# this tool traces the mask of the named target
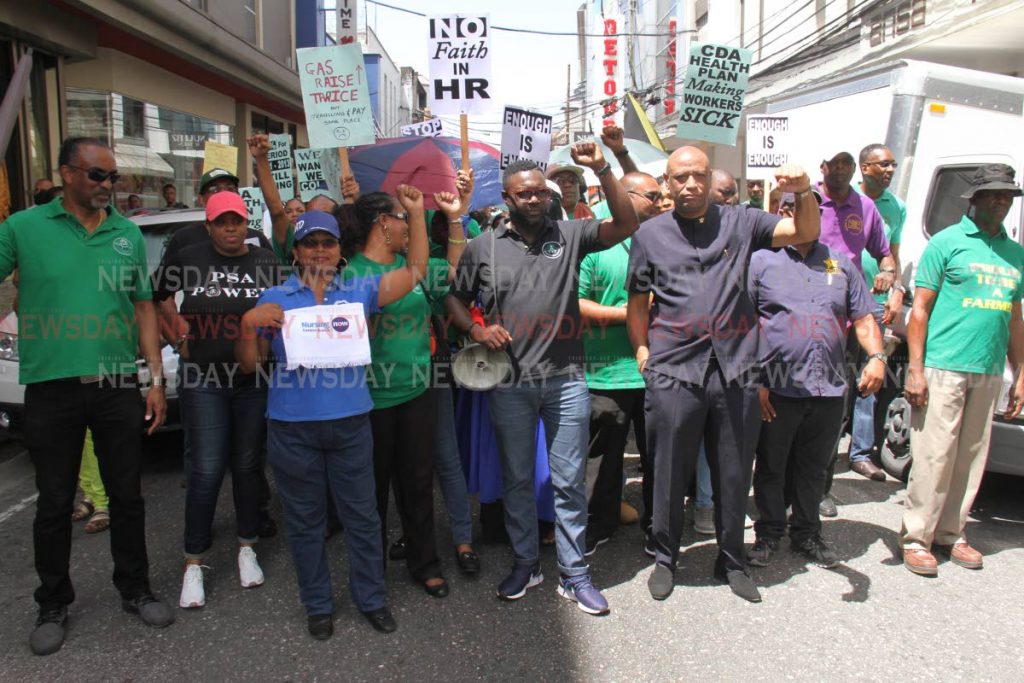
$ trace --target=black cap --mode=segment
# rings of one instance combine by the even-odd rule
[[[1015,177],[1015,171],[1011,166],[1004,164],[987,164],[977,169],[971,178],[971,186],[961,197],[970,199],[979,191],[991,190],[1000,191],[1010,191],[1016,196],[1021,196],[1024,192],[1014,181]]]

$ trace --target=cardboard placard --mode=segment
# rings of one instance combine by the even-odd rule
[[[320,161],[322,150],[316,149],[295,149],[295,162],[298,173],[299,197],[305,203],[318,194],[325,194],[328,190],[323,174]]]
[[[700,140],[718,144],[735,145],[743,109],[753,54],[751,50],[712,43],[695,43],[691,45],[682,98],[682,106],[677,131],[678,137],[691,140]]]
[[[375,142],[373,115],[366,80],[365,67],[360,44],[355,43],[319,48],[304,48],[296,50],[310,147],[329,148],[358,146]]]
[[[400,130],[402,136],[437,137],[443,135],[443,124],[440,118],[433,118],[418,123],[402,126]]]
[[[234,146],[221,144],[206,139],[204,146],[204,160],[202,172],[204,174],[209,171],[216,168],[220,168],[227,171],[233,175],[237,175],[238,152],[238,148]]]
[[[263,232],[263,205],[264,203],[262,190],[256,187],[243,187],[239,189],[239,193],[245,203],[248,213],[248,227]]]
[[[281,198],[285,202],[294,196],[294,184],[292,172],[291,137],[287,134],[273,134],[269,136],[271,147],[267,155],[273,177]]]
[[[428,17],[429,31],[428,47],[429,72],[428,97],[431,110],[434,114],[482,113],[489,110],[492,104],[490,92],[491,70],[489,30],[489,20],[487,16],[471,16],[452,15]]]
[[[788,116],[747,116],[746,132],[745,179],[765,179],[773,177],[775,169],[789,161],[789,135],[790,129]]]
[[[504,110],[499,167],[503,169],[516,160],[527,159],[535,162],[546,172],[551,150],[552,116],[539,113],[518,107],[506,106]]]

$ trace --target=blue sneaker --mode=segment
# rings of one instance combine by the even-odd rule
[[[579,609],[589,614],[600,615],[608,613],[610,609],[607,601],[599,590],[592,584],[590,575],[586,574],[570,577],[561,576],[558,594],[567,599],[574,601]]]
[[[499,584],[497,593],[499,598],[510,601],[522,598],[528,589],[536,586],[543,582],[543,575],[538,562],[531,566],[514,565],[510,574]]]

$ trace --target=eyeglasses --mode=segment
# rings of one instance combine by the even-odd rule
[[[660,202],[662,196],[661,192],[657,191],[642,192],[631,191],[627,191],[627,193],[643,197],[649,202],[653,204]]]
[[[329,249],[335,248],[339,246],[339,240],[332,237],[326,237],[321,239],[311,238],[305,238],[298,242],[298,245],[305,249],[314,250],[318,248]]]
[[[896,169],[898,165],[895,160],[885,160],[879,161],[866,162],[867,165],[875,165],[881,168],[886,169]]]
[[[98,183],[103,183],[109,179],[112,184],[116,184],[120,180],[120,175],[117,170],[109,171],[96,167],[86,168],[70,164],[67,164],[67,166],[86,173],[90,181]]]
[[[409,212],[385,212],[383,215],[391,216],[401,221],[407,221],[409,217]]]
[[[536,198],[542,201],[550,199],[551,193],[549,189],[539,189],[537,190],[527,190],[511,193],[515,198],[521,201],[529,201],[534,198]]]

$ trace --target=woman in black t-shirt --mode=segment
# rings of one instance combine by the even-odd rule
[[[205,605],[201,562],[212,541],[211,530],[219,492],[226,470],[230,467],[240,549],[237,561],[242,588],[260,586],[265,580],[252,548],[258,537],[262,458],[264,445],[267,384],[261,372],[242,374],[234,357],[234,346],[243,314],[254,306],[263,290],[281,283],[279,265],[272,251],[245,244],[247,212],[241,196],[225,191],[212,196],[206,204],[206,226],[212,240],[180,249],[154,275],[154,298],[159,302],[182,292],[180,312],[190,332],[179,346],[178,390],[186,439],[187,477],[184,546],[186,564],[179,606],[188,609]]]

